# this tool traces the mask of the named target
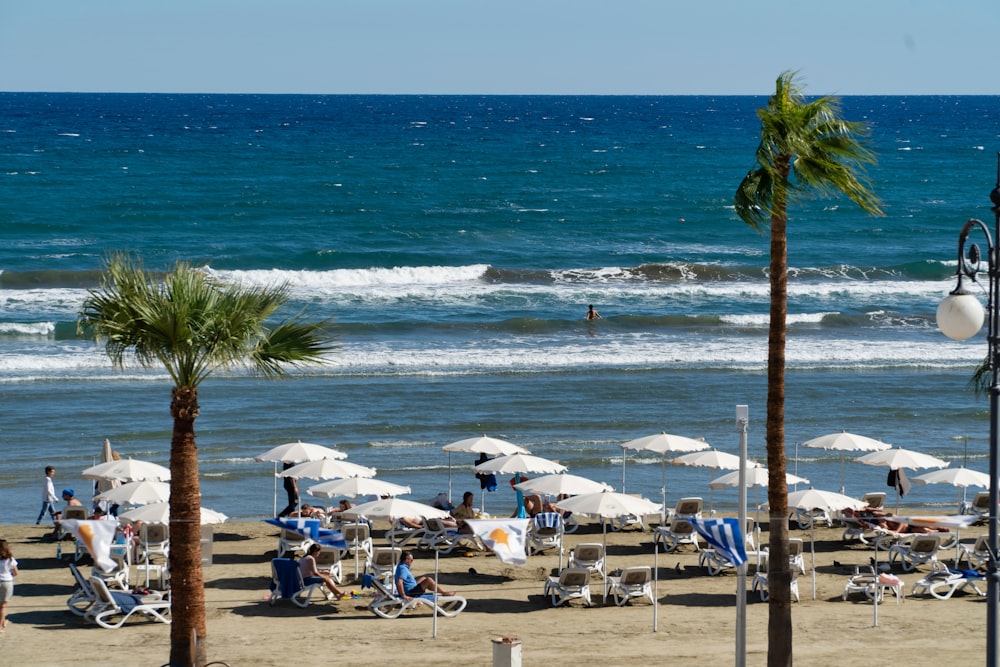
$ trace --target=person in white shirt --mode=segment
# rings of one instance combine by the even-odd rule
[[[54,503],[59,500],[55,493],[53,478],[55,471],[54,466],[46,466],[45,471],[45,477],[43,483],[42,503],[40,512],[36,521],[38,526],[47,512],[55,524],[55,512]]]
[[[6,619],[8,601],[12,598],[14,587],[14,578],[18,573],[17,562],[14,558],[11,551],[7,540],[0,539],[0,633],[4,632],[8,624],[7,617]]]

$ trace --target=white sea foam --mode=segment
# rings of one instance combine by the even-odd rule
[[[275,270],[237,271],[217,271],[206,269],[221,280],[261,285],[271,285],[285,283],[292,287],[319,288],[348,288],[408,285],[447,285],[480,280],[489,267],[483,264],[455,267],[435,266],[353,269],[345,269],[325,271],[293,271]]]
[[[0,323],[0,335],[17,335],[40,336],[47,336],[53,333],[55,329],[55,322],[26,323],[10,322],[5,323]]]

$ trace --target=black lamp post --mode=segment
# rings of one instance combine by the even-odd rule
[[[975,230],[981,231],[986,239],[987,251],[985,272],[988,278],[987,328],[990,413],[989,472],[990,477],[988,526],[989,556],[987,567],[987,644],[986,663],[988,667],[998,667],[998,640],[1000,628],[1000,575],[997,561],[1000,545],[998,510],[1000,503],[1000,461],[998,455],[1000,436],[1000,302],[1000,248],[997,244],[1000,240],[1000,153],[998,153],[998,176],[997,185],[990,194],[994,219],[993,235],[985,223],[977,219],[967,220],[959,236],[958,255],[957,286],[939,306],[937,312],[937,323],[943,333],[953,339],[964,340],[974,335],[981,329],[984,319],[983,307],[977,297],[964,288],[963,280],[968,279],[975,284],[981,272],[982,255],[975,243],[966,248],[968,237]]]

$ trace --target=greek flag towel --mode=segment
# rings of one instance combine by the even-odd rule
[[[738,566],[747,561],[744,538],[738,519],[732,518],[712,518],[706,519],[693,518],[689,519],[699,534],[703,538],[730,561],[734,566]]]

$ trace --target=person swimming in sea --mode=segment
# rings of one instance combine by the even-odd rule
[[[589,321],[595,320],[602,319],[602,316],[595,310],[592,304],[588,306],[588,310],[585,319]]]

